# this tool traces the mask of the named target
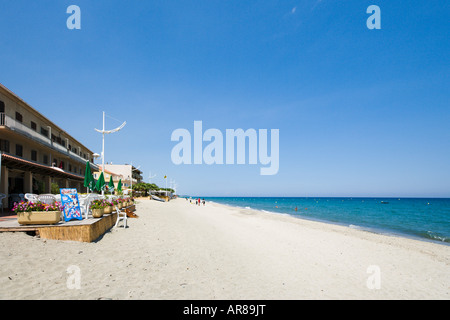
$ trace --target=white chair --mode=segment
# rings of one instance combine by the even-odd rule
[[[30,202],[37,202],[38,200],[38,195],[36,194],[28,193],[27,192],[24,196],[25,199]]]
[[[117,205],[115,206],[117,214],[117,218],[116,223],[114,227],[117,227],[120,221],[123,221],[123,227],[126,228],[127,226],[127,213],[125,211],[121,211],[118,207]]]
[[[3,213],[3,199],[7,197],[5,196],[7,195],[0,193],[0,206],[2,210],[2,215]]]
[[[86,216],[85,218],[87,219],[86,206],[87,198],[90,195],[78,195],[79,204],[82,215],[82,216],[84,215]]]
[[[53,204],[56,200],[56,196],[52,194],[41,194],[43,195],[38,195],[38,201],[47,204]]]
[[[80,196],[79,199],[80,208],[82,212],[85,216],[85,219],[88,219],[89,212],[90,212],[89,208],[90,204],[93,200],[99,199],[99,196],[96,194],[92,193],[85,196]]]

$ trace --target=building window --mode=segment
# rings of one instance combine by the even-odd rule
[[[69,172],[72,172],[72,165],[70,164],[69,163],[68,168]]]
[[[65,170],[65,165],[63,161],[61,161],[60,164],[59,168],[62,168],[60,169]]]
[[[18,112],[17,113],[16,111],[15,116],[16,121],[20,122],[21,124],[23,119],[23,118],[21,114]]]
[[[41,132],[40,132],[43,136],[48,137],[49,133],[48,129],[46,129],[42,127],[41,128]]]
[[[43,163],[47,165],[48,165],[48,156],[47,155],[43,155]]]
[[[3,101],[0,101],[0,125],[5,125],[5,106]]]
[[[23,155],[23,146],[18,144],[16,144],[16,155],[20,157],[24,156]]]
[[[35,131],[37,131],[37,126],[35,122],[31,121],[31,129]]]
[[[9,141],[7,140],[1,140],[0,138],[0,151],[4,152],[9,153]]]
[[[37,151],[35,150],[31,150],[31,160],[33,161],[37,161]]]
[[[66,141],[59,136],[58,137],[53,134],[52,135],[52,141],[55,142],[64,147],[66,146]]]

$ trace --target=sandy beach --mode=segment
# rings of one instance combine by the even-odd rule
[[[287,216],[208,203],[204,206],[195,206],[182,198],[168,203],[139,199],[137,206],[138,219],[128,219],[129,228],[114,228],[95,243],[46,240],[22,233],[0,233],[0,299],[389,299],[450,299],[450,246],[398,237],[381,235],[340,226],[298,219]],[[72,280],[77,271],[79,276],[79,289]]]

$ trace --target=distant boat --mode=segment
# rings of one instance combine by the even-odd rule
[[[385,201],[381,201],[381,204],[389,204],[389,202]]]
[[[152,199],[155,200],[163,202],[164,202],[166,201],[154,195],[151,195]]]

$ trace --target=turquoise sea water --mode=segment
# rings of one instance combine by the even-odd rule
[[[389,234],[418,238],[424,240],[426,239],[450,245],[450,199],[426,198],[317,198],[304,198],[246,197],[209,197],[205,200],[238,207],[247,208],[282,214],[288,214],[295,217],[343,225],[378,233]]]

